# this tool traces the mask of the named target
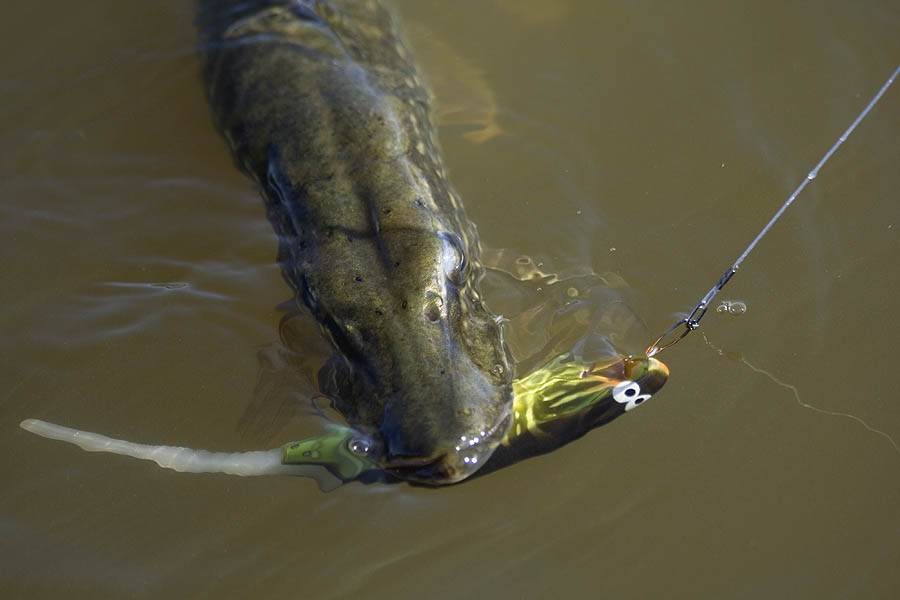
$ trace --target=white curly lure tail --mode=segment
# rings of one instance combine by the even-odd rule
[[[234,452],[213,452],[173,446],[140,444],[112,438],[99,434],[75,429],[35,419],[26,419],[19,424],[21,428],[40,436],[74,444],[89,452],[106,452],[155,462],[161,467],[181,472],[196,473],[219,473],[242,476],[279,475],[303,476],[315,479],[324,492],[333,489],[344,483],[322,466],[282,464],[282,448],[260,451]]]

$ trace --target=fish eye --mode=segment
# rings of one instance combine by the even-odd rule
[[[641,394],[641,389],[639,384],[630,380],[624,380],[615,386],[613,390],[613,398],[618,404],[623,404],[626,412],[633,409],[647,400],[652,396],[649,394]]]

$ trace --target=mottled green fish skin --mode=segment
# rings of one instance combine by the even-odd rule
[[[198,21],[205,58],[205,80],[216,123],[230,144],[237,164],[261,186],[269,219],[279,238],[279,258],[285,277],[329,335],[339,356],[321,385],[336,398],[335,403],[351,425],[376,437],[384,445],[386,465],[406,461],[412,465],[442,459],[427,469],[399,469],[400,476],[437,484],[462,480],[483,464],[453,455],[461,439],[479,435],[480,458],[486,459],[506,432],[512,400],[512,371],[499,324],[480,299],[478,284],[483,273],[476,230],[447,179],[431,120],[430,97],[389,11],[378,2],[363,0],[232,1],[208,0],[199,3]]]

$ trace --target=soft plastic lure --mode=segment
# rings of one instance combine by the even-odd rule
[[[601,363],[589,363],[564,354],[527,376],[514,382],[515,397],[512,423],[500,446],[482,470],[486,472],[559,447],[583,435],[593,428],[606,423],[648,401],[668,379],[668,369],[660,361],[645,356],[621,358]],[[190,473],[221,473],[243,476],[276,475],[298,475],[315,479],[323,490],[329,490],[360,477],[364,472],[383,470],[376,444],[366,436],[349,427],[332,425],[325,434],[290,443],[271,450],[240,452],[213,452],[182,447],[134,443],[29,418],[21,423],[22,428],[43,437],[72,443],[87,451],[112,453],[152,461],[164,468]],[[466,457],[466,449],[478,447],[480,438],[461,438],[456,450]],[[467,459],[478,461],[478,454],[473,451]]]

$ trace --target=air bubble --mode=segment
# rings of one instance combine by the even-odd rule
[[[468,274],[468,261],[466,255],[466,249],[464,241],[459,235],[449,232],[444,232],[439,235],[444,242],[443,265],[445,275],[448,280],[455,285],[460,286],[465,285]]]
[[[353,454],[362,455],[368,455],[371,450],[371,446],[367,440],[361,439],[353,439],[348,443],[348,447]]]
[[[745,302],[738,300],[722,300],[716,308],[716,313],[724,313],[733,316],[740,316],[747,312],[748,308]]]

